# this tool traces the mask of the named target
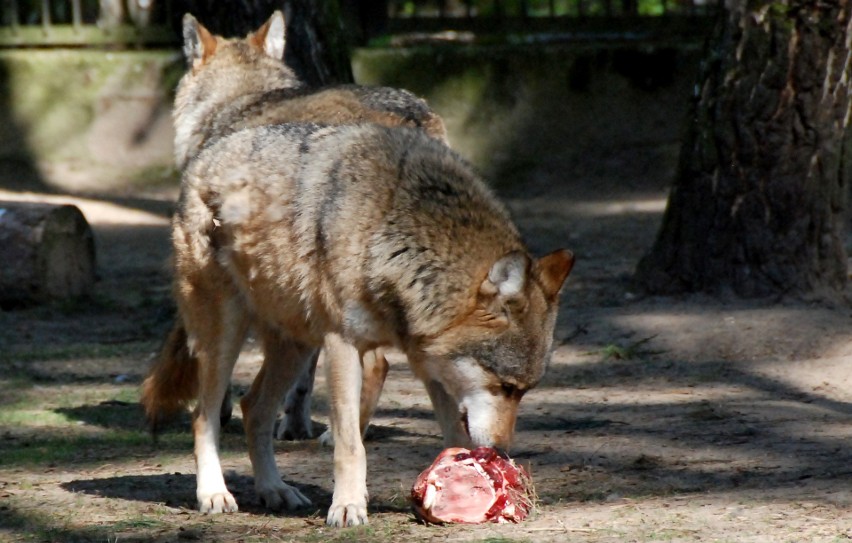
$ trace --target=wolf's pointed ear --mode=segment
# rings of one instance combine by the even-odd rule
[[[516,250],[508,253],[495,262],[490,269],[487,277],[481,285],[479,290],[480,294],[487,296],[497,296],[500,303],[505,303],[520,299],[524,294],[531,263],[529,257],[522,251]]]
[[[267,21],[256,31],[249,36],[249,41],[256,47],[261,50],[268,56],[278,60],[283,59],[285,44],[285,33],[286,31],[284,18],[281,10],[276,10]]]
[[[190,14],[185,13],[183,21],[184,53],[191,69],[195,69],[199,67],[215,52],[217,44],[216,38]]]
[[[563,284],[573,267],[574,263],[574,256],[572,252],[564,249],[560,249],[539,259],[535,264],[534,270],[540,281],[546,296],[552,300],[557,298]]]

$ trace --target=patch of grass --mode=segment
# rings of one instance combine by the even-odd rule
[[[17,404],[25,398],[27,390],[33,386],[29,380],[19,375],[9,375],[8,374],[0,380],[0,406]],[[2,407],[0,407],[0,413],[2,413]]]
[[[54,411],[39,409],[29,409],[15,408],[13,409],[0,409],[0,425],[7,427],[34,427],[65,426],[72,423],[66,415]]]
[[[13,507],[4,511],[5,515],[0,515],[0,533],[11,535],[15,541],[71,541],[84,543],[91,542],[146,541],[150,539],[145,534],[153,530],[159,530],[168,525],[161,521],[141,517],[121,521],[108,526],[93,526],[79,527],[69,516],[61,517],[32,510],[23,511]],[[132,533],[130,538],[118,534],[119,532]]]
[[[68,463],[82,465],[146,455],[150,451],[169,451],[190,454],[192,450],[192,435],[186,415],[175,424],[162,429],[156,447],[149,432],[139,400],[139,384],[85,383],[40,385],[21,377],[0,380],[0,427],[0,467],[18,466],[25,467],[49,464]],[[227,454],[235,450],[245,455],[245,439],[240,426],[234,421],[226,427],[222,437],[222,453]]]
[[[395,508],[401,510],[408,510],[411,504],[410,503],[407,492],[403,490],[389,497],[386,502],[389,507]]]
[[[123,458],[131,459],[148,452],[159,455],[165,452],[188,454],[192,451],[192,434],[186,433],[161,435],[155,446],[148,431],[118,431],[104,432],[94,436],[64,435],[62,431],[56,431],[47,436],[43,433],[29,437],[3,438],[0,442],[0,467],[29,467],[56,464],[96,464]]]
[[[0,436],[0,467],[17,466],[25,467],[55,463],[90,464],[123,457],[130,458],[155,450],[189,454],[192,450],[192,436],[186,416],[179,422],[162,430],[155,446],[145,421],[142,408],[138,401],[139,390],[137,385],[125,385],[120,387],[110,386],[86,387],[52,387],[30,386],[12,403],[0,406],[0,424],[5,430]],[[221,445],[223,457],[232,454],[245,454],[245,437],[233,420],[223,432]]]
[[[92,295],[69,297],[54,301],[47,306],[47,310],[54,309],[65,316],[69,316],[77,314],[82,314],[91,313],[99,311],[114,311],[120,308],[116,301],[97,294]]]
[[[78,541],[82,542],[95,541],[104,541],[104,536],[100,533],[96,534],[89,530],[85,533],[67,528],[67,519],[33,509],[23,510],[18,509],[13,506],[5,509],[0,517],[0,529],[14,535],[16,541]]]
[[[378,532],[381,530],[372,525],[367,525],[341,529],[320,529],[302,539],[306,543],[339,543],[369,541],[380,541],[384,540]]]
[[[135,403],[139,402],[140,391],[138,386],[126,386],[118,389],[113,396],[112,400],[116,402]]]
[[[54,360],[68,360],[78,358],[110,358],[142,353],[148,353],[157,348],[157,341],[135,341],[131,342],[113,344],[95,343],[80,343],[62,346],[30,347],[23,349],[11,349],[0,353],[0,363],[21,363]]]
[[[115,532],[119,532],[143,529],[146,528],[161,528],[167,526],[168,524],[160,520],[140,516],[132,519],[121,520],[110,526],[110,531]]]
[[[662,529],[648,533],[646,536],[647,539],[653,541],[682,541],[692,539],[697,533],[693,530],[672,528],[670,529]]]
[[[172,164],[156,164],[141,169],[134,175],[131,183],[131,187],[150,189],[169,186],[174,186],[180,183],[180,172]]]
[[[666,351],[654,350],[649,350],[642,348],[650,341],[658,336],[654,335],[639,340],[624,346],[613,344],[609,344],[598,351],[592,351],[584,354],[591,355],[601,355],[604,360],[631,360],[664,353]]]
[[[142,412],[138,403],[139,389],[137,385],[63,386],[43,386],[35,385],[23,379],[18,378],[8,381],[0,381],[0,394],[13,397],[0,406],[0,424],[8,428],[31,429],[50,427],[76,427],[82,423],[98,425],[106,427],[115,426],[123,428],[139,427],[142,422]]]

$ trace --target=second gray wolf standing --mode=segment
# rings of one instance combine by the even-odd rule
[[[175,100],[174,120],[175,130],[175,159],[180,169],[208,143],[242,128],[288,122],[317,122],[325,124],[342,124],[369,122],[385,125],[418,127],[439,140],[446,141],[446,132],[442,119],[429,108],[425,101],[402,89],[353,85],[342,85],[318,89],[307,87],[282,60],[285,46],[285,23],[281,11],[276,11],[264,25],[243,39],[228,39],[212,34],[189,14],[183,19],[184,51],[190,64],[189,71],[181,80]]]
[[[228,39],[212,34],[189,14],[183,19],[184,47],[190,69],[180,81],[175,102],[175,157],[178,167],[183,168],[206,146],[227,135],[245,128],[289,122],[316,122],[327,124],[370,122],[392,126],[407,126],[418,128],[439,141],[447,141],[443,122],[422,99],[407,91],[393,88],[346,85],[317,89],[307,87],[282,60],[285,46],[285,21],[280,11],[275,11],[264,25],[243,39]],[[189,352],[183,323],[178,320],[168,336],[158,362],[164,366],[159,372],[155,367],[145,388],[172,387],[172,405],[158,405],[158,417],[166,418],[196,396],[196,390],[166,372],[172,359],[188,365],[197,363]],[[312,437],[310,398],[316,364],[316,358],[290,391],[284,403],[285,417],[279,429],[278,437],[297,438]],[[366,428],[381,391],[388,368],[382,348],[365,354],[365,372],[361,408],[362,429]],[[228,395],[223,407],[223,421],[230,417],[230,401]],[[146,392],[142,400],[147,405],[149,396]]]

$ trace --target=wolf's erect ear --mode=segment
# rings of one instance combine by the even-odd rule
[[[508,253],[495,262],[490,269],[487,277],[480,287],[480,293],[487,296],[496,295],[501,303],[508,303],[519,299],[523,296],[528,277],[531,262],[528,256],[522,251],[516,250]]]
[[[183,20],[184,54],[191,69],[195,69],[199,67],[215,52],[217,43],[216,38],[190,14],[185,13]]]
[[[262,51],[267,55],[277,60],[283,59],[285,44],[285,23],[282,11],[276,10],[267,21],[256,31],[249,36],[249,41]]]
[[[564,249],[560,249],[539,259],[535,264],[534,270],[540,281],[547,297],[553,300],[557,298],[563,284],[573,267],[574,263],[574,256],[572,252]]]

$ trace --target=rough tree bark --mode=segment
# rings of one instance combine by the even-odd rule
[[[244,36],[264,23],[275,9],[282,10],[286,23],[286,37],[285,60],[305,82],[312,86],[320,86],[353,82],[345,23],[339,1],[333,0],[243,0],[228,2],[217,0],[184,0],[176,3],[175,15],[178,19],[186,12],[190,12],[203,24],[214,33],[226,36]]]
[[[832,292],[846,285],[847,265],[844,247],[847,180],[844,151],[849,147],[850,59],[852,2],[845,0],[730,0],[711,38],[694,97],[691,119],[661,230],[651,251],[638,263],[636,281],[654,294],[690,291],[733,292],[744,297]]]

